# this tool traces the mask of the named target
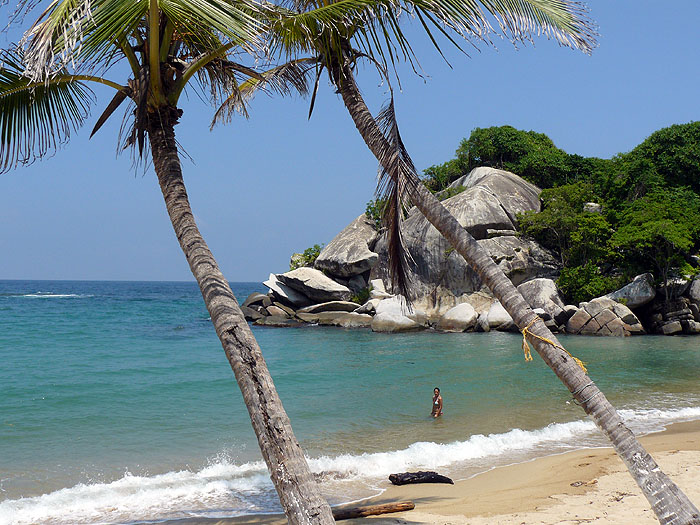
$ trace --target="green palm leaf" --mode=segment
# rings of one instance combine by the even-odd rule
[[[124,55],[124,45],[140,45],[146,36],[142,26],[149,12],[150,0],[55,0],[42,14],[24,39],[27,63],[31,66],[29,72],[34,80],[50,75],[55,68],[69,67],[77,71],[103,71]],[[159,11],[172,25],[180,40],[186,44],[203,47],[211,44],[211,34],[217,33],[217,40],[225,39],[241,45],[262,46],[260,37],[261,27],[259,19],[260,5],[248,0],[158,0]]]
[[[74,77],[61,72],[56,74],[46,82],[35,83],[23,74],[24,68],[21,55],[18,51],[1,50],[0,55],[0,172],[7,172],[19,164],[26,165],[54,150],[69,139],[71,131],[80,127],[84,121],[94,97],[92,92],[85,84]]]
[[[402,18],[417,17],[438,51],[439,46],[432,32],[436,31],[446,36],[451,43],[458,45],[448,32],[452,31],[475,46],[484,43],[490,44],[492,35],[500,34],[512,42],[527,42],[540,35],[554,39],[561,45],[590,53],[596,44],[596,30],[583,4],[569,0],[340,0],[332,3],[320,5],[315,1],[296,5],[296,9],[304,10],[292,16],[283,17],[271,25],[272,49],[283,50],[289,55],[316,51],[324,53],[336,46],[333,42],[339,39],[350,39],[364,54],[388,62],[394,62],[397,55],[412,61],[414,57],[410,43],[401,28]]]

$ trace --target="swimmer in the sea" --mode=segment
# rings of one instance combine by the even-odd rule
[[[440,394],[440,389],[437,387],[435,387],[434,392],[433,402],[431,416],[436,418],[442,415],[443,404],[443,400]]]

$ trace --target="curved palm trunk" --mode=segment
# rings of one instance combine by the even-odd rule
[[[700,512],[680,489],[666,476],[624,423],[614,408],[595,384],[574,361],[568,353],[538,338],[548,339],[559,345],[556,338],[536,315],[512,283],[476,241],[425,187],[414,173],[408,182],[413,188],[411,200],[429,221],[445,237],[476,272],[508,312],[521,330],[531,325],[527,330],[536,336],[528,338],[538,353],[569,390],[577,401],[610,440],[614,449],[622,459],[651,505],[661,524],[700,524]],[[342,81],[338,85],[341,96],[359,132],[374,155],[382,164],[383,153],[389,146],[361,96],[349,67],[344,67]],[[390,167],[385,159],[385,168],[389,172]]]
[[[279,398],[261,352],[232,292],[196,225],[189,203],[183,179],[175,140],[174,127],[179,116],[176,108],[167,108],[149,116],[148,132],[154,166],[175,233],[201,291],[212,321],[242,393],[262,452],[289,523],[294,524],[327,524],[334,523],[330,507],[322,497],[292,430],[290,422]]]

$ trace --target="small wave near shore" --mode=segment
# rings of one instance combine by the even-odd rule
[[[0,525],[41,523],[57,525],[70,524],[87,524],[138,523],[189,518],[217,518],[280,512],[276,495],[263,462],[259,461],[236,465],[226,455],[220,455],[200,470],[178,470],[156,475],[134,475],[128,472],[111,482],[86,482],[38,496],[0,501]],[[467,477],[494,467],[579,448],[606,446],[605,441],[588,419],[565,423],[554,423],[536,430],[512,429],[506,433],[470,436],[467,440],[448,443],[418,442],[400,450],[354,455],[321,456],[309,459],[310,466],[322,483],[324,492],[333,505],[376,494],[388,486],[386,479],[389,474],[408,470],[435,469],[459,479]],[[665,410],[622,410],[621,415],[638,434],[660,431],[670,423],[700,419],[700,406]]]

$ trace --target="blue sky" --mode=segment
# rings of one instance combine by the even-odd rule
[[[407,66],[399,68],[403,90],[397,94],[397,111],[404,141],[419,170],[450,159],[462,138],[475,128],[507,124],[548,134],[558,146],[571,153],[605,158],[630,149],[661,127],[700,119],[700,46],[697,42],[698,0],[677,0],[664,10],[657,1],[588,1],[592,17],[599,26],[599,46],[590,57],[543,39],[517,50],[504,40],[466,57],[445,45],[452,69],[434,51],[425,37],[416,30],[416,49],[427,78],[416,77]],[[259,281],[288,269],[289,256],[316,243],[325,243],[364,210],[375,189],[376,163],[353,126],[341,100],[323,79],[313,118],[307,121],[308,101],[297,98],[280,99],[260,96],[253,102],[250,120],[240,119],[208,131],[213,109],[194,96],[184,106],[185,113],[176,131],[179,141],[193,161],[183,159],[183,169],[197,223],[228,279],[232,281]],[[85,128],[74,134],[69,144],[51,158],[0,176],[0,279],[192,280],[191,274],[174,236],[154,174],[133,171],[129,154],[115,155],[120,114],[89,141],[89,132],[111,93],[98,90],[98,100]],[[386,89],[368,66],[357,73],[363,93],[376,112],[386,98]],[[7,47],[7,36],[2,36],[0,44]]]

